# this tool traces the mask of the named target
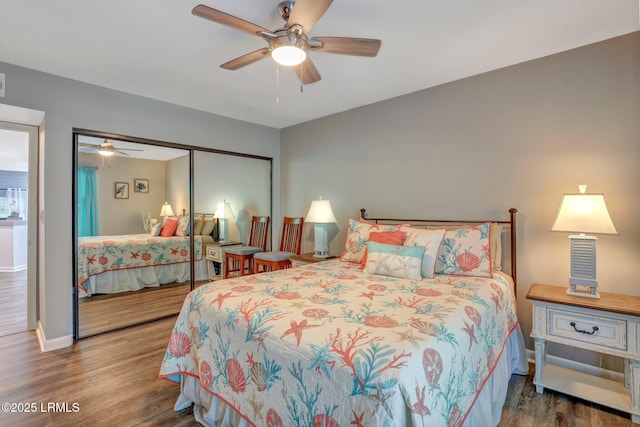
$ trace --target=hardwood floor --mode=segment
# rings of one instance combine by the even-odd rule
[[[631,422],[629,414],[624,413],[556,392],[547,390],[542,394],[537,394],[533,383],[534,365],[530,364],[530,372],[528,376],[513,375],[510,381],[505,404],[503,408],[501,420],[497,427],[536,427],[540,426],[567,427],[626,427],[637,426]]]
[[[132,325],[175,315],[180,311],[185,297],[190,290],[189,283],[175,283],[154,287],[144,288],[140,290],[107,295],[97,295],[87,298],[80,298],[78,303],[79,323],[79,337],[86,337]],[[210,282],[206,280],[196,282],[196,287]]]
[[[86,298],[80,298],[78,303],[79,323],[79,336],[83,337],[117,329],[127,326],[177,314],[180,310],[185,297],[190,290],[189,283],[179,284],[173,284],[110,295],[98,295]]]
[[[0,425],[23,426],[95,426],[99,425],[116,426],[188,426],[197,425],[190,410],[178,413],[172,410],[178,394],[178,386],[157,378],[160,365],[175,319],[171,318],[140,326],[79,341],[71,347],[47,353],[40,352],[34,332],[24,332],[0,338],[0,385],[0,402],[23,403],[36,403],[36,413],[0,413]],[[632,426],[629,416],[556,393],[546,392],[542,395],[537,395],[530,376],[513,376],[499,426],[604,426],[609,427]],[[78,412],[64,412],[42,411],[40,404],[67,403],[70,411],[74,410],[73,403],[77,403]]]
[[[27,305],[27,270],[13,273],[5,272],[0,273],[0,336],[4,336],[27,330],[27,315],[26,311]]]

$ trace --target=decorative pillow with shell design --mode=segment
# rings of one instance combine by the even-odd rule
[[[485,223],[475,226],[447,230],[439,250],[436,263],[435,273],[437,274],[488,277],[492,278],[492,264],[490,238],[490,223]]]

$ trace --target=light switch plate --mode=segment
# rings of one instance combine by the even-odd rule
[[[5,96],[6,77],[4,73],[0,73],[0,97],[4,98]]]

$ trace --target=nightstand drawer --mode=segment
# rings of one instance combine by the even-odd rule
[[[211,261],[221,262],[223,261],[222,257],[223,251],[221,247],[220,246],[212,245],[206,245],[206,249],[205,258]]]
[[[566,338],[583,342],[598,346],[603,346],[622,350],[626,351],[627,347],[626,334],[626,321],[619,319],[601,316],[579,314],[571,311],[549,308],[547,312],[548,317],[547,328],[547,335]]]

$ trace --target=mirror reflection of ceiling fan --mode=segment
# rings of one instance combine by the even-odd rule
[[[223,69],[236,70],[270,56],[279,64],[291,67],[297,75],[303,85],[311,84],[320,80],[320,75],[314,64],[307,54],[311,51],[366,57],[375,57],[380,49],[381,41],[376,39],[370,39],[346,37],[311,37],[307,34],[329,7],[333,0],[286,0],[281,1],[278,8],[282,17],[286,24],[283,28],[272,31],[242,19],[204,5],[198,5],[191,11],[194,15],[261,37],[268,43],[268,47],[262,48],[239,57],[220,65]]]
[[[127,156],[131,156],[124,151],[145,151],[140,149],[120,148],[115,147],[112,143],[105,139],[104,143],[97,145],[86,143],[79,143],[80,151],[87,152],[96,152],[103,156],[112,156],[116,153]]]

